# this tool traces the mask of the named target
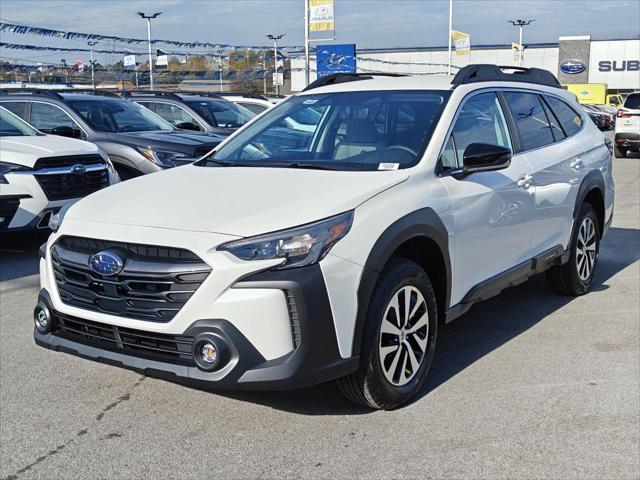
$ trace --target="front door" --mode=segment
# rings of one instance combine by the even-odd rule
[[[449,174],[462,166],[463,153],[470,143],[486,143],[512,148],[512,142],[501,104],[495,92],[491,91],[477,94],[467,99],[461,108],[441,159],[443,170],[441,180],[451,195],[454,227],[452,273],[452,305],[458,304],[472,288],[484,281],[492,278],[531,258],[531,242],[533,231],[534,194],[533,189],[533,170],[524,155],[514,155],[508,168],[495,171],[478,172],[463,176]]]

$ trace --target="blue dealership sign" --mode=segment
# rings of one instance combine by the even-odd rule
[[[578,59],[571,59],[564,62],[560,65],[560,70],[567,74],[576,74],[581,73],[586,70],[587,66],[584,62]]]
[[[356,73],[356,44],[340,44],[338,45],[319,45],[316,47],[317,69],[317,74],[318,78],[335,73]]]

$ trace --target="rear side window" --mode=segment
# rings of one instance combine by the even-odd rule
[[[2,102],[0,105],[13,113],[21,118],[26,120],[26,112],[27,102]]]
[[[552,133],[552,129],[542,105],[541,100],[537,94],[517,92],[504,92],[504,96],[517,128],[524,151],[546,146],[554,142],[554,138]]]
[[[547,102],[560,123],[567,136],[571,136],[578,132],[582,125],[582,120],[580,115],[571,107],[563,101],[555,97],[549,96],[544,96]]]
[[[624,103],[624,107],[630,109],[640,109],[640,93],[631,93],[633,94],[629,94]]]

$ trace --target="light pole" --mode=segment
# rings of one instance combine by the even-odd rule
[[[86,43],[89,45],[90,49],[90,56],[91,76],[92,84],[94,91],[96,88],[94,72],[93,48],[98,42],[96,41],[90,41]]]
[[[536,19],[526,20],[516,19],[518,20],[508,20],[512,25],[519,27],[519,49],[520,47],[519,63],[522,67],[523,63],[523,54],[524,48],[523,43],[523,27],[531,24]]]
[[[153,90],[153,68],[152,55],[151,32],[151,19],[154,19],[159,16],[162,12],[158,12],[151,15],[147,15],[142,12],[136,12],[140,17],[147,20],[148,40],[149,69],[150,75],[150,90]]]
[[[277,41],[285,36],[285,34],[276,35],[268,34],[266,38],[273,40],[274,44],[274,67],[275,65],[274,74],[274,82],[276,89],[276,95],[279,95],[278,67],[278,58]]]

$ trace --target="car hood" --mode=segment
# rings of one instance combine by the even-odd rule
[[[142,132],[133,132],[110,134],[112,140],[145,147],[149,146],[163,148],[174,151],[179,151],[184,153],[191,154],[203,147],[214,147],[223,141],[224,137],[211,133],[196,133],[180,131],[146,131]]]
[[[97,154],[100,150],[97,146],[91,143],[80,140],[53,135],[39,135],[37,136],[10,136],[0,137],[0,161],[21,165],[32,168],[39,158],[56,156],[79,155]]]
[[[407,179],[408,175],[402,171],[354,172],[275,168],[241,167],[201,167],[189,165],[129,180],[93,194],[75,204],[67,213],[67,217],[79,221],[101,222],[192,231],[200,231],[245,237],[292,227],[311,222],[353,209],[373,196]]]

